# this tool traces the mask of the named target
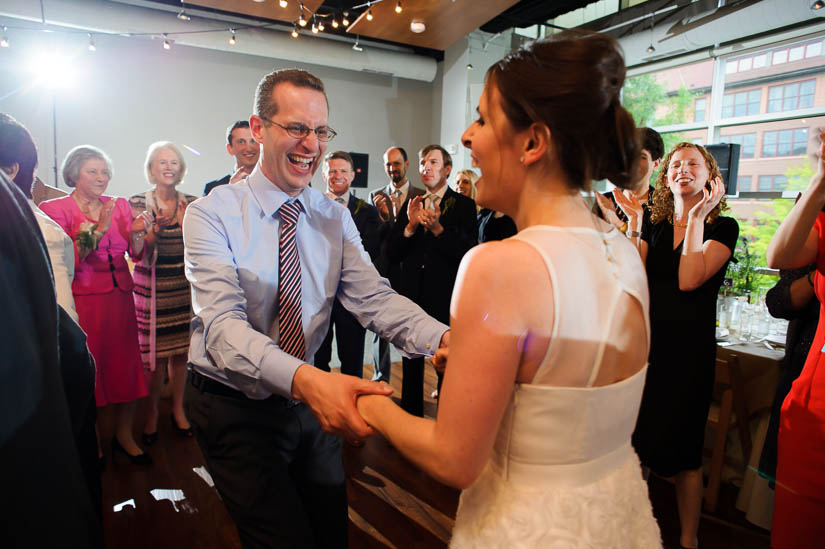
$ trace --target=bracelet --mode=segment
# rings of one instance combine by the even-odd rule
[[[637,238],[641,236],[641,233],[642,232],[630,230],[632,231],[628,231],[625,233],[628,238]]]
[[[619,226],[619,231],[623,233],[626,233],[628,229],[628,225],[626,221],[620,228]]]

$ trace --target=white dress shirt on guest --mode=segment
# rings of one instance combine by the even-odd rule
[[[42,234],[43,234],[52,267],[58,304],[63,307],[76,323],[78,318],[73,297],[72,287],[75,265],[75,258],[73,242],[60,226],[40,210],[30,198],[28,201],[34,213]]]

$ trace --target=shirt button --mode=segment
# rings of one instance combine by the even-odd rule
[[[426,348],[429,350],[431,347],[430,343],[426,343]]]

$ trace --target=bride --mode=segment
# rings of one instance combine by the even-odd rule
[[[653,516],[638,460],[630,444],[642,394],[649,343],[647,280],[639,255],[623,234],[592,216],[581,195],[593,179],[609,179],[620,187],[631,186],[639,150],[632,119],[618,101],[626,70],[616,41],[600,34],[564,34],[524,46],[489,69],[476,120],[461,137],[482,174],[477,183],[479,205],[511,215],[520,232],[510,239],[476,246],[463,258],[451,304],[451,341],[437,420],[409,416],[385,396],[360,396],[357,406],[365,420],[421,468],[444,483],[463,488],[451,547],[661,547],[660,532]]]

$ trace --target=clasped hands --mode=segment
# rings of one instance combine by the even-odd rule
[[[376,433],[373,427],[362,417],[363,407],[370,398],[389,397],[394,391],[388,384],[370,381],[343,374],[325,372],[305,363],[297,369],[293,378],[292,397],[307,404],[318,420],[324,432],[341,436],[352,441],[360,441]],[[444,370],[449,343],[449,330],[442,335],[439,348],[432,360],[435,367]]]
[[[381,192],[374,195],[373,199],[373,203],[377,210],[382,221],[386,222],[397,217],[397,208],[395,202],[388,195],[383,192]]]
[[[409,221],[406,229],[408,233],[413,233],[420,224],[426,230],[430,231],[433,235],[438,236],[444,231],[443,227],[440,223],[441,210],[437,202],[432,202],[433,210],[425,208],[423,203],[424,197],[419,195],[409,201],[407,210]]]

